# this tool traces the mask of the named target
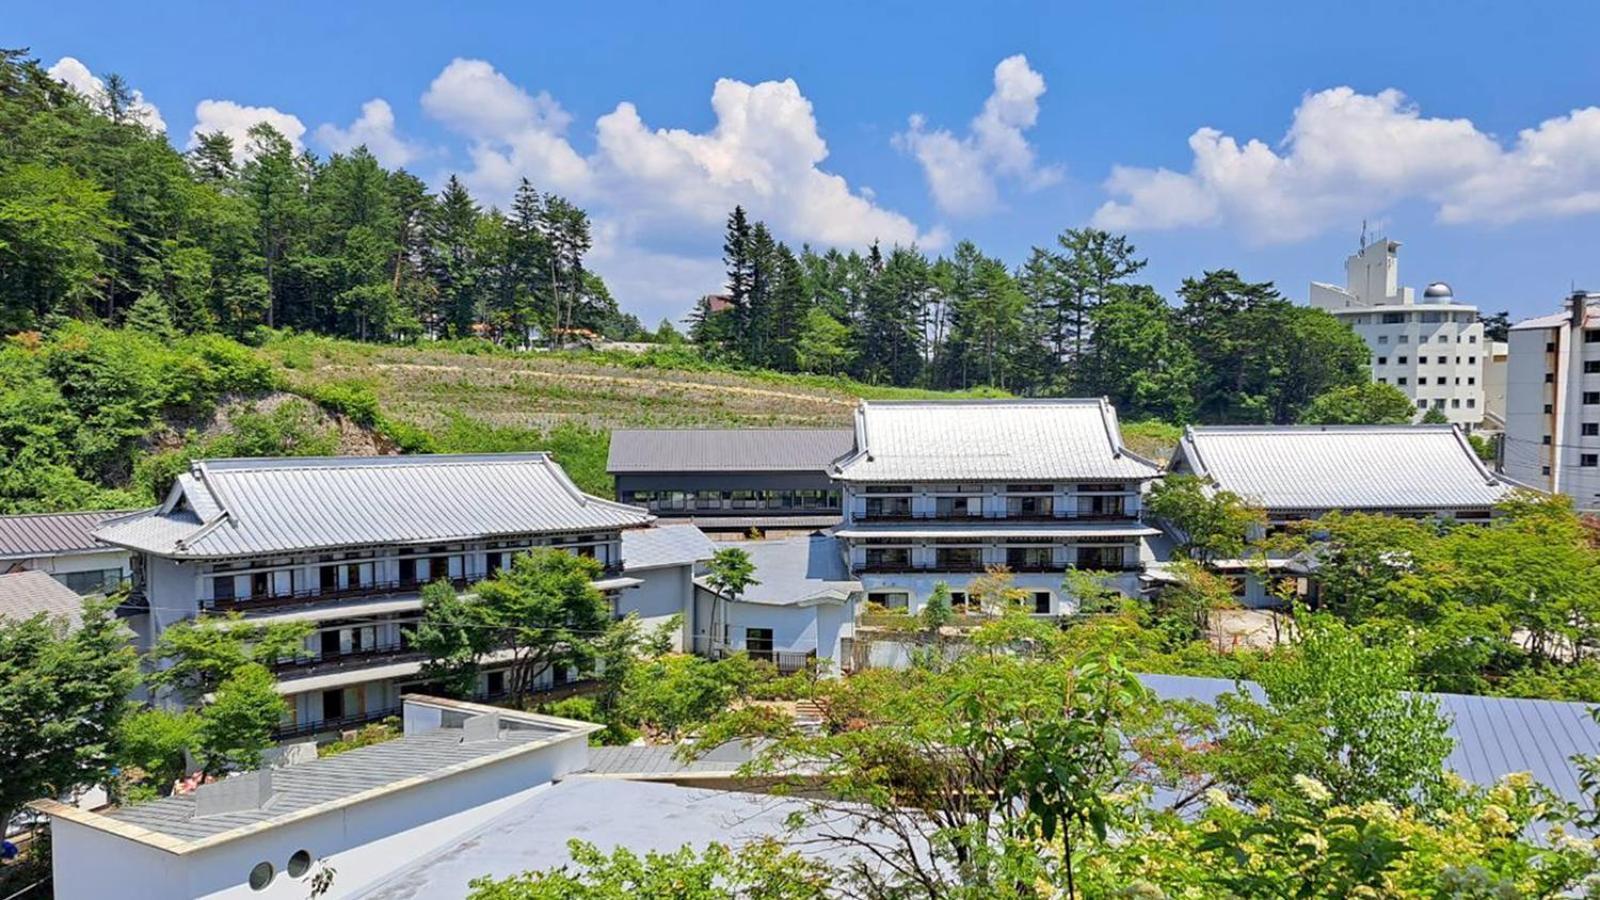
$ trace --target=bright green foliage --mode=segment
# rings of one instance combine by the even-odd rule
[[[1384,383],[1368,382],[1333,389],[1316,397],[1300,415],[1299,424],[1322,425],[1356,425],[1409,424],[1415,416],[1415,406],[1409,397],[1397,387]]]
[[[1154,485],[1145,503],[1146,510],[1153,516],[1171,523],[1180,536],[1179,550],[1191,559],[1202,562],[1243,557],[1250,542],[1265,526],[1267,520],[1263,511],[1246,503],[1242,498],[1230,491],[1212,489],[1196,476],[1170,475]]]
[[[1365,645],[1358,634],[1327,616],[1301,622],[1298,641],[1255,670],[1254,677],[1267,695],[1262,705],[1242,691],[1219,702],[1223,727],[1214,757],[1220,780],[1255,802],[1279,802],[1292,791],[1292,778],[1306,776],[1318,779],[1339,803],[1353,805],[1374,801],[1433,808],[1441,799],[1443,764],[1453,745],[1436,699],[1414,691],[1409,648],[1398,644]]]
[[[1380,802],[1344,805],[1330,798],[1326,788],[1314,779],[1301,777],[1293,795],[1261,812],[1233,804],[1222,791],[1213,791],[1197,820],[1139,813],[1121,829],[1121,839],[1103,846],[1083,861],[1085,897],[1244,898],[1262,900],[1290,897],[1312,898],[1383,897],[1399,900],[1587,896],[1594,891],[1597,857],[1591,841],[1577,837],[1572,828],[1547,821],[1557,803],[1524,775],[1512,775],[1491,789],[1454,790],[1449,809],[1439,814]]]
[[[193,703],[217,689],[238,671],[252,664],[266,666],[280,659],[305,654],[304,642],[313,630],[309,622],[290,622],[259,625],[234,614],[226,617],[207,617],[179,622],[163,631],[148,656],[146,682],[154,688],[175,691],[187,701]]]
[[[138,505],[149,500],[101,485],[128,485],[144,443],[166,426],[166,421],[209,410],[224,393],[258,393],[273,386],[272,370],[245,348],[221,338],[204,336],[165,341],[131,329],[118,332],[69,322],[42,340],[19,335],[0,346],[0,513]]]
[[[514,557],[511,567],[473,586],[471,600],[447,597],[448,584],[432,585],[424,592],[424,616],[417,630],[417,647],[428,653],[427,676],[444,680],[458,694],[469,693],[485,656],[505,650],[512,654],[505,684],[512,703],[525,702],[537,678],[555,667],[592,671],[601,641],[612,626],[609,604],[592,583],[603,571],[596,560],[553,549],[537,549]]]
[[[1198,416],[1201,421],[1283,423],[1295,422],[1312,399],[1334,388],[1366,382],[1369,352],[1361,338],[1325,311],[1298,306],[1283,298],[1270,283],[1247,283],[1231,270],[1220,270],[1185,280],[1179,292],[1184,302],[1179,314],[1201,373],[1197,384]]]
[[[262,752],[274,745],[273,731],[288,711],[287,703],[277,691],[275,679],[267,668],[257,663],[247,663],[234,671],[219,685],[210,701],[200,709],[199,749],[205,771],[211,774],[219,774],[230,769],[252,769],[260,766]]]
[[[675,740],[710,722],[736,699],[744,698],[765,676],[749,658],[741,654],[714,661],[689,654],[667,654],[640,662],[630,668],[620,699],[619,714],[622,721],[662,740]]]
[[[115,239],[118,223],[109,208],[110,193],[66,167],[24,162],[14,167],[0,167],[0,331],[35,327],[45,316],[58,311],[73,312],[87,308],[101,271],[106,247]]]
[[[193,711],[175,711],[152,707],[129,714],[120,723],[117,735],[117,760],[126,771],[130,767],[142,771],[144,784],[157,793],[165,793],[184,772],[187,751],[199,754],[203,722],[199,714]]]
[[[1420,424],[1429,425],[1442,425],[1449,424],[1449,419],[1441,408],[1430,406],[1420,420]]]
[[[942,627],[950,623],[954,616],[951,593],[947,583],[940,581],[934,587],[920,613],[921,625],[930,631],[936,632]]]
[[[63,795],[76,788],[104,782],[112,766],[117,725],[126,708],[126,698],[137,682],[137,662],[126,630],[113,615],[113,601],[88,600],[80,624],[73,629],[66,620],[41,615],[19,621],[0,616],[0,773],[0,822],[8,822],[23,804],[36,799]]]
[[[850,332],[849,327],[821,308],[814,307],[805,313],[796,347],[798,366],[801,371],[825,375],[833,375],[841,373],[851,361]]]
[[[825,867],[769,839],[754,841],[736,850],[714,843],[699,853],[687,846],[670,853],[648,852],[642,858],[624,846],[607,855],[593,845],[574,840],[567,844],[574,863],[551,871],[526,873],[502,879],[481,878],[473,882],[469,900],[629,900],[646,897],[661,900],[822,900],[836,895],[829,890],[830,876]]]

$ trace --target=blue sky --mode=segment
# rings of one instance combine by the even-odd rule
[[[1094,223],[1127,231],[1150,262],[1148,278],[1169,296],[1183,276],[1229,266],[1303,301],[1308,280],[1338,280],[1363,222],[1402,241],[1402,281],[1450,280],[1461,299],[1524,317],[1552,309],[1572,284],[1600,288],[1600,83],[1590,62],[1600,6],[1441,3],[1231,4],[740,4],[321,3],[30,3],[8,6],[0,46],[25,46],[76,84],[117,71],[143,92],[180,148],[196,125],[241,130],[265,116],[320,154],[364,140],[434,184],[459,171],[485,203],[501,202],[518,176],[573,197],[596,218],[595,264],[625,307],[649,321],[682,314],[696,296],[717,286],[718,220],[739,201],[793,244],[917,240],[934,252],[966,237],[1015,264],[1062,229]]]

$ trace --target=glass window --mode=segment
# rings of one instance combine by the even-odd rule
[[[121,587],[122,571],[114,568],[79,572],[61,573],[54,575],[57,580],[78,594],[85,595],[97,593],[110,593]],[[231,578],[227,579],[231,584]]]
[[[1579,467],[1593,467],[1600,466],[1600,454],[1590,453],[1585,453],[1580,455]]]
[[[1033,593],[1034,609],[1034,614],[1049,614],[1051,610],[1051,594],[1047,591],[1037,591]]]
[[[231,600],[235,598],[234,577],[230,575],[212,578],[212,598],[218,600]]]
[[[1030,546],[1026,547],[1006,547],[1007,566],[1015,571],[1046,570],[1052,567],[1053,561],[1052,552],[1050,546]]]

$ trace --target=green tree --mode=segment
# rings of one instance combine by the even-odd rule
[[[728,621],[726,605],[737,602],[747,588],[761,584],[755,577],[755,565],[748,552],[739,547],[726,547],[716,551],[707,565],[706,582],[714,593],[713,606],[710,625],[710,647],[720,647],[723,643],[722,633]]]
[[[471,598],[456,602],[444,601],[442,588],[432,588],[417,632],[419,647],[430,655],[429,672],[453,680],[458,691],[475,683],[475,673],[489,654],[508,653],[507,692],[513,704],[526,701],[540,675],[557,668],[591,671],[600,642],[612,624],[609,604],[592,583],[603,572],[597,560],[554,549],[537,549],[515,557],[510,567],[473,586]]]
[[[215,691],[238,671],[250,665],[268,666],[280,660],[306,654],[305,641],[313,631],[307,622],[255,623],[234,615],[182,621],[164,630],[147,655],[146,683],[159,690],[173,690],[189,704],[199,703],[204,696]]]
[[[1449,419],[1442,409],[1435,406],[1430,406],[1420,419],[1420,424],[1427,425],[1445,425],[1449,424]]]
[[[114,241],[119,224],[110,208],[111,195],[90,180],[76,175],[70,168],[34,163],[0,167],[0,328],[7,331],[38,326],[46,315],[53,312],[80,313],[94,292],[103,273],[105,248]]]
[[[951,592],[947,583],[939,581],[935,585],[920,613],[922,626],[935,634],[944,626],[950,623],[954,617]]]
[[[1299,423],[1311,425],[1375,425],[1408,424],[1413,420],[1415,413],[1414,405],[1410,398],[1396,387],[1384,383],[1368,382],[1334,389],[1317,396],[1300,415]]]
[[[115,600],[85,600],[81,621],[74,626],[67,618],[38,615],[21,621],[0,616],[0,772],[0,822],[9,822],[24,804],[35,799],[61,796],[77,788],[106,782],[113,764],[117,728],[127,710],[127,696],[137,682],[137,658],[128,644],[129,635],[114,614]]]
[[[156,294],[144,294],[139,297],[129,309],[125,322],[126,327],[142,332],[160,340],[172,340],[177,336],[168,303]]]
[[[1154,485],[1145,503],[1146,511],[1153,517],[1165,520],[1173,526],[1179,536],[1178,550],[1193,560],[1206,563],[1219,559],[1242,557],[1253,538],[1266,527],[1265,513],[1233,492],[1213,489],[1200,478],[1187,475],[1169,475]]]
[[[199,731],[200,751],[206,773],[215,775],[231,769],[245,770],[259,768],[263,751],[274,745],[273,731],[288,712],[288,705],[277,690],[276,681],[266,667],[256,663],[247,663],[231,673],[217,688],[212,699],[199,712]]]
[[[1125,418],[1156,418],[1179,425],[1192,420],[1195,414],[1194,395],[1198,372],[1193,353],[1181,337],[1175,313],[1153,289],[1143,285],[1131,286],[1113,285],[1109,297],[1095,307],[1087,318],[1093,329],[1093,364],[1080,366],[1074,378],[1083,394],[1108,397]]]
[[[715,842],[698,852],[687,846],[671,853],[647,852],[642,858],[623,846],[607,855],[592,845],[574,839],[567,844],[574,865],[543,872],[530,872],[501,879],[481,878],[472,882],[469,900],[621,900],[642,896],[659,900],[823,900],[833,896],[830,873],[825,865],[785,848],[771,838],[749,842],[736,850]]]
[[[188,753],[200,754],[203,719],[193,710],[175,711],[152,707],[132,713],[120,723],[117,734],[117,759],[127,776],[132,768],[143,773],[145,784],[163,796],[184,773]]]
[[[1219,702],[1225,730],[1217,742],[1217,774],[1221,780],[1257,802],[1276,802],[1293,795],[1295,778],[1312,777],[1326,787],[1335,803],[1352,805],[1373,801],[1431,809],[1444,796],[1443,763],[1454,745],[1437,699],[1413,691],[1410,648],[1402,644],[1366,645],[1358,634],[1330,617],[1315,617],[1303,622],[1291,650],[1274,656],[1255,673],[1266,701],[1260,704],[1243,689]]]

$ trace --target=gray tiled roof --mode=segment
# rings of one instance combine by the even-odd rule
[[[756,748],[736,742],[731,742],[705,755],[685,761],[678,758],[676,746],[619,746],[590,748],[588,774],[615,776],[661,776],[691,774],[700,775],[731,775],[754,757]]]
[[[182,840],[195,841],[243,827],[277,821],[307,809],[504,752],[513,748],[558,737],[566,732],[556,727],[544,727],[518,722],[514,728],[503,718],[500,739],[464,742],[461,728],[442,728],[348,751],[341,754],[272,770],[273,797],[263,808],[199,817],[195,816],[196,802],[194,794],[176,795],[119,809],[108,814],[109,818]]]
[[[10,574],[0,574],[0,618],[27,619],[39,613],[66,617],[73,625],[80,621],[84,598],[43,571],[24,571]]]
[[[813,535],[802,537],[758,541],[730,542],[726,545],[745,549],[755,567],[754,576],[760,583],[747,588],[738,599],[742,603],[785,606],[821,602],[837,602],[862,589],[860,583],[850,577],[838,540],[831,536]],[[706,588],[703,577],[696,582]]]
[[[1486,470],[1462,434],[1455,426],[1221,426],[1188,428],[1173,458],[1173,470],[1187,468],[1223,489],[1231,491],[1270,510],[1444,509],[1487,508],[1496,502],[1514,486]]]
[[[1115,410],[1102,399],[1049,399],[1039,400],[921,401],[863,402],[856,413],[856,453],[836,465],[835,478],[851,482],[920,481],[972,481],[1141,480],[1156,477],[1159,467],[1124,448]]]
[[[687,564],[710,559],[715,552],[717,546],[694,525],[675,524],[625,531],[622,536],[622,557],[624,570],[632,570]]]
[[[1570,757],[1600,755],[1600,728],[1589,715],[1590,705],[1581,703],[1449,694],[1429,694],[1440,702],[1441,710],[1451,721],[1449,734],[1456,744],[1444,764],[1474,784],[1491,785],[1506,774],[1529,771],[1536,780],[1571,802],[1585,801],[1577,782],[1578,772]],[[1226,679],[1163,675],[1140,675],[1140,680],[1163,700],[1183,699],[1211,703],[1220,695],[1235,689],[1235,683]],[[1259,697],[1259,687],[1249,686]]]
[[[203,558],[267,554],[326,547],[443,542],[477,537],[629,528],[647,524],[654,518],[644,510],[582,494],[558,465],[544,453],[212,460],[199,462],[177,482],[166,504],[158,509],[108,523],[96,533],[103,541],[165,556]]]
[[[674,516],[671,520],[689,522],[704,530],[744,530],[756,528],[764,530],[799,530],[822,529],[837,525],[842,521],[842,515],[835,513],[828,515],[801,515],[767,514],[738,516],[730,515],[700,515],[681,517]]]
[[[129,510],[116,511],[94,511],[0,516],[0,560],[27,558],[99,551],[110,549],[93,537],[93,531],[109,519],[127,515]]]
[[[612,432],[607,468],[611,473],[638,472],[823,471],[836,459],[852,450],[854,433],[848,429],[620,429]]]

